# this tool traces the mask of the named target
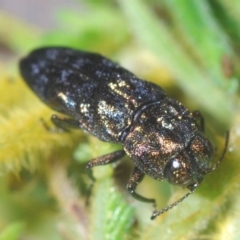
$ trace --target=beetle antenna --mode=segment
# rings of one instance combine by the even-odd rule
[[[221,156],[217,162],[215,163],[213,167],[208,169],[203,172],[205,173],[210,173],[214,171],[219,165],[222,161],[227,151],[227,149],[229,141],[229,131],[227,131],[225,139],[225,144],[224,149]]]
[[[151,220],[155,219],[156,217],[169,210],[181,202],[191,194],[193,193],[198,185],[198,183],[196,183],[190,190],[189,192],[188,192],[181,198],[175,202],[158,211],[154,211],[151,217]],[[225,144],[224,149],[220,158],[211,169],[206,170],[204,173],[210,173],[216,169],[219,165],[223,159],[227,151],[227,149],[229,141],[229,131],[227,131],[225,139]]]
[[[154,211],[151,217],[151,220],[154,220],[156,217],[169,210],[180,203],[181,202],[191,194],[193,193],[198,185],[198,182],[196,185],[195,183],[193,187],[192,185],[192,187],[189,192],[188,192],[182,197],[178,200],[162,209],[158,211]]]

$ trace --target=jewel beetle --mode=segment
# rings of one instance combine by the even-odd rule
[[[100,165],[112,163],[119,160],[126,154],[131,158],[135,167],[126,187],[133,197],[141,201],[155,204],[155,199],[150,199],[142,196],[134,191],[146,174],[158,181],[165,180],[172,184],[188,188],[189,190],[182,198],[160,210],[154,210],[151,219],[172,208],[191,194],[202,181],[206,174],[215,170],[225,155],[228,139],[227,134],[224,151],[220,159],[213,166],[212,161],[214,150],[212,143],[204,134],[204,119],[199,111],[191,112],[179,102],[167,96],[163,89],[157,85],[141,79],[112,61],[98,54],[62,47],[48,47],[34,50],[27,56],[20,61],[20,72],[22,77],[35,94],[45,103],[54,110],[68,116],[64,118],[53,114],[51,120],[56,126],[63,129],[78,128],[93,135],[103,141],[122,144],[123,149],[92,159],[87,165],[87,169]]]

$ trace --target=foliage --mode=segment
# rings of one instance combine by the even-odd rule
[[[103,1],[78,0],[85,10],[56,9],[59,25],[52,30],[47,31],[22,21],[4,12],[0,12],[0,37],[1,41],[0,64],[0,121],[1,125],[0,158],[0,170],[1,174],[0,187],[0,239],[144,239],[187,239],[239,239],[239,193],[240,187],[239,162],[240,130],[239,71],[240,61],[238,52],[240,35],[240,19],[237,11],[239,3],[235,1],[217,0],[186,1],[166,0],[133,0]],[[159,217],[154,221],[150,221],[152,206],[138,202],[131,198],[124,188],[132,168],[131,161],[125,158],[119,165],[96,167],[93,172],[97,180],[92,189],[92,193],[88,196],[90,182],[84,170],[86,162],[92,158],[114,150],[120,146],[100,142],[78,130],[70,133],[52,134],[44,129],[41,118],[50,125],[51,110],[37,99],[24,84],[17,71],[17,64],[19,57],[36,47],[49,45],[63,45],[101,53],[121,63],[139,76],[159,84],[173,97],[183,102],[190,109],[199,109],[204,114],[207,127],[207,134],[217,146],[216,160],[220,155],[224,144],[224,132],[230,128],[230,141],[227,155],[218,169],[207,177],[194,194],[176,207]],[[153,196],[157,199],[159,208],[179,198],[185,191],[150,179],[146,177],[137,191],[145,196]],[[88,198],[90,205],[85,205]]]

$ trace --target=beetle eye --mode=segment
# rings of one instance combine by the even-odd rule
[[[167,164],[164,171],[164,175],[166,179],[167,179],[169,183],[176,185],[184,186],[188,186],[192,184],[193,183],[192,180],[190,173],[190,169],[188,169],[187,164],[182,161],[181,159],[177,158],[172,158]]]

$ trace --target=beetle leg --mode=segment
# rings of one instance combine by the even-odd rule
[[[98,157],[93,159],[88,162],[86,166],[87,173],[89,177],[92,181],[92,183],[89,188],[86,200],[86,203],[88,206],[89,202],[89,196],[90,198],[92,188],[95,181],[95,179],[93,175],[92,168],[96,166],[104,165],[112,163],[119,160],[120,159],[125,155],[125,151],[124,150],[120,150]]]
[[[95,179],[92,174],[92,168],[96,166],[109,164],[119,160],[121,158],[125,155],[125,151],[123,150],[119,150],[114,152],[95,158],[88,162],[86,166],[87,172],[90,178],[94,181],[95,181]]]
[[[51,129],[50,127],[50,130],[61,132],[64,131],[69,131],[68,129],[72,128],[73,129],[80,128],[79,126],[79,122],[77,120],[70,118],[60,117],[54,114],[55,115],[52,115],[51,119],[53,123],[57,128],[58,129]]]
[[[76,129],[80,129],[79,122],[76,120],[70,118],[66,118],[55,115],[52,115],[51,120],[55,127],[51,127],[46,123],[44,119],[40,119],[45,129],[47,129],[49,132],[56,133],[70,132],[69,128]]]
[[[199,119],[200,125],[200,129],[203,133],[205,128],[204,126],[205,124],[204,123],[204,119],[200,111],[196,110],[197,111],[193,111],[193,115],[196,120]]]
[[[136,193],[135,190],[137,186],[143,179],[145,174],[142,172],[136,167],[135,167],[131,177],[127,185],[127,189],[135,199],[136,199],[143,202],[152,203],[154,204],[154,208],[156,206],[156,202],[155,199],[152,199],[146,198]]]

